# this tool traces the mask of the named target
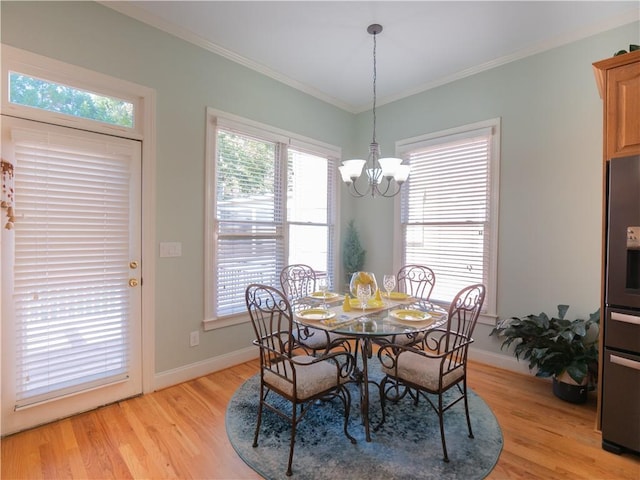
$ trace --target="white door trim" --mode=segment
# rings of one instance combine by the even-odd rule
[[[156,218],[156,91],[151,88],[116,78],[73,65],[2,44],[1,46],[2,70],[2,111],[18,117],[42,120],[42,112],[34,112],[28,108],[18,109],[13,106],[9,109],[6,82],[8,69],[17,69],[27,73],[39,70],[41,76],[43,72],[52,72],[59,79],[80,79],[85,86],[94,86],[97,91],[107,86],[111,92],[118,92],[128,98],[136,98],[139,113],[135,131],[129,136],[142,141],[142,259],[141,289],[142,293],[142,337],[141,341],[142,357],[142,389],[144,394],[156,390],[155,369],[155,322]],[[50,118],[45,120],[51,123],[64,124],[60,121],[52,122]],[[0,295],[0,307],[3,302]],[[78,123],[71,125],[78,128]],[[0,341],[2,336],[0,328]]]

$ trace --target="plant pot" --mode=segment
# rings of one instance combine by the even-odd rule
[[[565,401],[578,404],[587,402],[588,390],[587,379],[585,379],[584,384],[580,385],[576,384],[566,372],[557,377],[553,377],[553,393],[559,398]]]

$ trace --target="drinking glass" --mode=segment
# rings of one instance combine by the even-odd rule
[[[361,321],[368,320],[365,314],[365,310],[368,302],[372,297],[371,285],[367,284],[360,284],[357,288],[357,297],[360,303],[362,310],[362,314]]]
[[[396,279],[395,275],[391,274],[385,274],[383,277],[383,285],[386,291],[388,301],[390,301],[391,300],[390,293],[395,287],[396,283]]]
[[[322,277],[318,279],[318,286],[319,290],[322,294],[323,302],[322,307],[325,309],[329,308],[328,307],[326,299],[327,297],[327,293],[329,289],[329,279],[326,277]]]

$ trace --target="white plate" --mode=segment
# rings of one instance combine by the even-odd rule
[[[315,299],[330,300],[334,299],[340,296],[338,293],[332,292],[327,292],[324,296],[322,292],[313,292],[310,296]]]
[[[430,314],[419,310],[409,309],[398,309],[390,312],[391,316],[399,320],[413,322],[421,322],[426,321],[432,318]]]
[[[335,317],[337,313],[323,309],[311,309],[301,310],[295,314],[300,318],[306,320],[314,320],[318,321],[330,319]]]

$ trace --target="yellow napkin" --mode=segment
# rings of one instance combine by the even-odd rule
[[[348,312],[352,310],[350,301],[350,297],[349,294],[346,294],[344,299],[343,306],[343,310],[344,312]]]
[[[382,302],[381,293],[379,289],[377,289],[376,292],[375,296],[375,300],[378,302]]]

